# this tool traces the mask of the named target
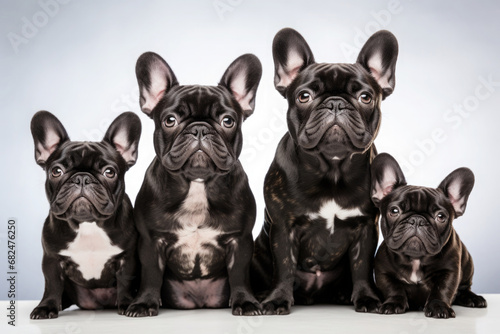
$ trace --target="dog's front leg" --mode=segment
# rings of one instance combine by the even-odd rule
[[[58,317],[58,313],[61,309],[61,303],[64,286],[64,278],[61,266],[59,261],[56,257],[48,255],[44,253],[42,263],[42,268],[45,279],[45,290],[42,299],[37,307],[32,312],[30,316],[31,319],[49,319]]]

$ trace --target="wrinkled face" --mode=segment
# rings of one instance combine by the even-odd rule
[[[243,114],[240,107],[235,101],[234,97],[225,89],[217,86],[176,86],[169,91],[158,104],[154,110],[155,130],[154,144],[157,155],[165,168],[172,172],[179,172],[190,180],[204,179],[214,174],[221,174],[229,172],[240,154],[242,145],[241,124],[243,120]]]
[[[380,208],[382,216],[381,221],[381,228],[384,239],[388,247],[395,252],[415,258],[439,253],[448,240],[451,233],[454,216],[453,206],[448,198],[441,189],[411,186],[401,186],[382,199]]]
[[[288,117],[288,124],[291,135],[299,146],[304,150],[313,154],[319,154],[327,161],[342,159],[355,152],[363,152],[369,148],[377,134],[380,123],[380,103],[382,99],[382,90],[370,73],[360,65],[361,64],[312,64],[299,73],[288,89],[286,95],[289,104]]]
[[[127,168],[125,161],[111,144],[104,142],[73,142],[67,141],[58,147],[46,162],[47,179],[46,184],[46,193],[50,203],[52,213],[60,219],[67,220],[71,219],[80,222],[91,222],[104,219],[109,216],[114,214],[116,207],[122,200],[124,193],[124,174]]]

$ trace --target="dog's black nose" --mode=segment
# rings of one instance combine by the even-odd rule
[[[209,132],[207,127],[204,125],[198,124],[200,125],[193,125],[189,130],[189,131],[191,134],[199,139],[201,139],[205,137],[208,133]]]
[[[409,218],[408,221],[409,224],[416,227],[420,227],[428,225],[430,223],[422,216],[418,215],[414,215]]]
[[[348,109],[348,105],[343,99],[339,99],[335,98],[337,99],[331,99],[325,102],[325,107],[329,109],[333,112],[337,112],[340,111],[344,109]]]
[[[90,175],[84,174],[79,174],[73,177],[73,183],[76,185],[80,186],[84,186],[89,184],[92,183],[92,179]]]

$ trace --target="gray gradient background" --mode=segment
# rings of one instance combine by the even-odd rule
[[[403,163],[410,184],[435,186],[450,172],[460,166],[469,166],[476,174],[476,185],[471,195],[465,215],[455,222],[455,227],[475,259],[476,271],[473,288],[478,293],[500,293],[500,251],[498,211],[498,163],[500,75],[499,58],[500,7],[496,1],[261,1],[239,0],[171,1],[119,1],[93,2],[73,0],[46,13],[38,1],[0,1],[0,99],[2,104],[0,157],[1,192],[0,197],[0,299],[7,299],[6,273],[6,225],[9,218],[17,218],[17,241],[18,299],[41,299],[44,283],[41,268],[41,228],[48,211],[44,188],[44,172],[35,163],[29,124],[33,114],[40,109],[49,110],[61,120],[73,140],[100,140],[110,121],[123,111],[131,110],[140,115],[143,126],[138,163],[127,174],[127,192],[133,201],[142,182],[144,173],[154,155],[152,140],[153,122],[139,110],[134,69],[136,60],[143,51],[155,51],[164,57],[173,69],[181,84],[216,84],[231,61],[241,54],[251,52],[260,58],[264,71],[257,95],[255,114],[243,125],[245,140],[241,161],[247,172],[258,206],[255,236],[261,228],[263,213],[262,183],[278,142],[285,131],[285,100],[274,90],[271,42],[276,32],[283,27],[293,27],[305,37],[319,62],[354,62],[361,45],[371,33],[382,28],[392,31],[398,39],[400,48],[395,92],[383,102],[382,127],[376,142],[379,152],[389,152]],[[9,39],[12,33],[21,36],[26,22],[36,20],[40,28],[15,49]],[[461,116],[455,111],[460,108],[466,112]],[[430,144],[433,133],[438,142]]]

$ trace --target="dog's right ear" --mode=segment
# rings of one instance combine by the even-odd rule
[[[253,113],[255,106],[255,99],[256,93],[262,74],[262,67],[258,58],[252,54],[246,54],[239,57],[234,61],[231,64],[225,72],[218,85],[227,88],[238,102],[243,112],[244,118],[245,119]]]
[[[358,56],[357,63],[361,64],[375,79],[382,89],[383,93],[383,100],[393,92],[395,85],[395,73],[396,65],[399,49],[396,37],[390,32],[382,29],[371,36],[362,48]]]
[[[129,112],[124,112],[115,119],[109,127],[102,141],[112,145],[120,154],[124,159],[128,167],[133,166],[136,162],[138,155],[138,148],[141,132],[141,122],[139,118],[135,113]]]
[[[296,30],[289,28],[284,28],[278,32],[274,38],[272,47],[275,70],[274,83],[277,90],[286,98],[286,89],[299,73],[306,67],[311,64],[315,63],[313,53],[305,40]]]
[[[139,57],[136,64],[136,75],[139,87],[140,97],[140,102],[141,110],[150,117],[152,118],[152,112],[165,93],[174,86],[179,84],[172,70],[162,57],[152,52],[146,52]]]
[[[54,115],[47,111],[38,111],[33,117],[31,121],[31,132],[34,140],[35,152],[35,159],[38,165],[45,169],[46,162],[50,155],[64,142],[69,141],[69,137],[65,129],[59,120]]]
[[[455,213],[455,218],[461,216],[465,211],[468,199],[474,185],[475,179],[473,172],[467,168],[463,167],[457,169],[448,175],[441,183],[437,188],[442,190],[444,194],[448,197],[454,209]]]
[[[374,203],[378,208],[381,200],[395,189],[400,186],[406,185],[406,181],[403,173],[397,161],[390,155],[386,153],[381,153],[375,157],[371,165],[371,191],[373,204]]]

